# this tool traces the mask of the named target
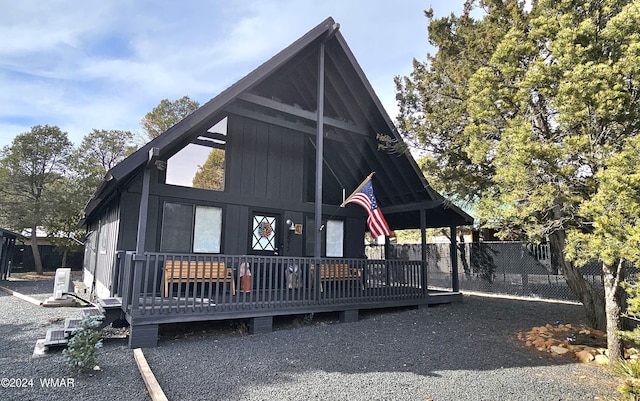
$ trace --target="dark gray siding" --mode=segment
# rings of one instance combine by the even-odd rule
[[[268,200],[269,205],[277,206],[281,203],[302,203],[302,196],[304,157],[304,142],[307,136],[298,132],[241,117],[230,116],[229,120],[228,131],[229,138],[227,148],[227,189],[229,193],[244,197]]]
[[[305,216],[313,215],[314,205],[304,200],[305,172],[313,168],[315,155],[308,153],[309,136],[303,133],[238,116],[230,115],[228,121],[228,136],[225,154],[225,190],[220,192],[161,184],[164,174],[152,168],[145,251],[159,251],[162,226],[162,212],[164,202],[176,202],[219,207],[223,208],[222,254],[250,254],[250,224],[254,212],[277,214],[280,218],[280,237],[278,243],[279,255],[303,256],[307,237],[315,235],[314,228],[305,224]],[[118,242],[118,250],[135,250],[138,214],[142,181],[139,176],[129,182],[127,189],[119,196],[123,207],[121,211],[121,232]],[[345,257],[360,257],[364,252],[363,242],[366,218],[361,211],[354,208],[340,208],[336,205],[325,207],[325,215],[345,219]],[[291,233],[283,227],[287,218],[298,224],[304,224],[302,235]]]

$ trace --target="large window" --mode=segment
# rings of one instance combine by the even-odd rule
[[[168,202],[164,202],[160,251],[167,252],[189,253],[193,252],[202,253],[221,253],[222,212],[220,208]]]
[[[165,183],[171,185],[199,188],[219,191],[223,191],[225,186],[225,153],[227,133],[227,118],[225,117],[174,155],[168,159]]]

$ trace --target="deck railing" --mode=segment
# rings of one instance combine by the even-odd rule
[[[310,310],[337,305],[356,308],[362,305],[387,305],[424,299],[428,296],[424,262],[416,261],[290,257],[268,256],[180,254],[158,253],[149,252],[139,255],[134,252],[122,252],[117,259],[114,280],[115,288],[114,295],[121,297],[124,311],[138,315],[188,313],[205,313],[264,311],[275,309]]]

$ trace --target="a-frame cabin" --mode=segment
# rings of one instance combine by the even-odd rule
[[[371,172],[377,201],[391,229],[448,227],[454,239],[457,226],[471,224],[473,219],[430,188],[411,155],[389,153],[378,148],[378,133],[401,139],[332,18],[327,19],[282,51],[110,170],[84,211],[89,232],[85,249],[84,281],[98,298],[118,298],[122,303],[122,312],[130,324],[130,347],[156,345],[158,324],[221,319],[250,318],[252,333],[271,329],[272,316],[338,310],[344,320],[356,320],[360,309],[449,302],[461,299],[457,286],[457,256],[452,243],[452,287],[444,295],[428,289],[426,250],[421,261],[369,260],[364,256],[368,213],[356,204],[339,205]]]

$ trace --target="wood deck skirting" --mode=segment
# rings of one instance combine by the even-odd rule
[[[252,318],[259,317],[270,317],[313,313],[336,312],[347,310],[359,310],[380,309],[400,307],[418,307],[459,302],[463,301],[463,295],[459,292],[435,292],[423,299],[409,299],[389,301],[372,301],[366,302],[362,301],[350,303],[334,304],[324,304],[288,307],[283,305],[269,308],[255,308],[223,309],[213,312],[206,309],[195,308],[191,309],[175,308],[138,309],[127,314],[127,320],[138,325],[178,323]]]

